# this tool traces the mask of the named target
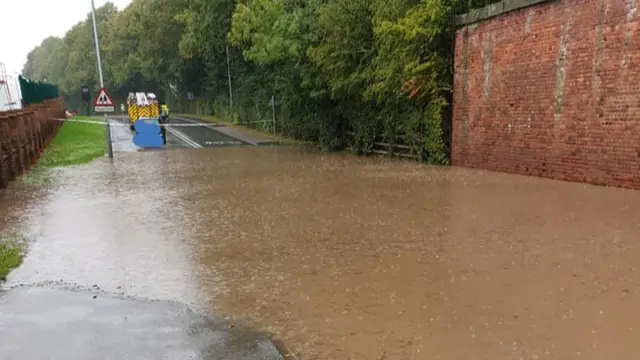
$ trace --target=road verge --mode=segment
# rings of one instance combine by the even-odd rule
[[[35,166],[31,171],[21,178],[23,183],[36,185],[40,185],[50,182],[46,170],[50,168],[64,167],[81,165],[103,156],[106,152],[105,127],[98,124],[75,122],[65,122],[62,127],[46,149],[43,155]],[[90,120],[89,117],[72,117],[73,120]]]
[[[26,247],[26,242],[23,237],[17,234],[6,235],[0,236],[0,281],[4,281],[12,270],[21,265]]]
[[[106,152],[105,127],[100,125],[75,122],[65,122],[63,126],[51,143],[38,163],[38,166],[47,167],[61,167],[79,165],[89,162],[99,157],[103,156]],[[73,120],[89,120],[89,118],[81,117],[74,117]]]

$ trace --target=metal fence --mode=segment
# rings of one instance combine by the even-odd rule
[[[22,102],[23,106],[27,106],[31,104],[39,104],[46,100],[55,99],[60,96],[59,91],[57,86],[52,84],[35,81],[31,81],[19,76],[19,80],[22,97]]]
[[[0,188],[6,188],[10,181],[27,172],[38,160],[47,146],[56,134],[63,122],[57,120],[64,116],[64,102],[62,98],[46,100],[37,104],[32,104],[20,110],[0,112]]]

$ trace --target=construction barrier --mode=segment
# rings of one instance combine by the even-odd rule
[[[23,109],[11,111],[0,112],[0,189],[8,186],[9,182],[26,173],[38,160],[47,146],[61,127],[62,122],[55,120],[64,117],[63,99],[59,98],[44,101],[37,104],[32,104]]]

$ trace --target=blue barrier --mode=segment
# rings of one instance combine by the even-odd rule
[[[134,127],[135,133],[133,139],[134,144],[142,148],[162,148],[164,144],[163,138],[161,132],[161,128],[158,119],[145,118],[141,118],[134,123]]]

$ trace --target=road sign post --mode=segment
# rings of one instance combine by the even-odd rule
[[[195,100],[195,96],[193,92],[187,92],[187,98],[189,102],[189,111],[193,113],[194,113],[198,112],[193,108],[193,101]]]
[[[85,85],[84,85],[82,86],[81,87],[81,93],[82,99],[85,103],[87,112],[87,116],[91,116],[90,104],[91,100],[91,96],[89,87]]]
[[[111,103],[113,108],[113,102],[109,96],[104,88],[104,81],[102,69],[102,63],[100,53],[98,33],[95,15],[95,5],[94,0],[91,0],[92,19],[96,53],[97,62],[99,73],[99,77],[101,90],[98,92],[98,96],[94,103],[94,111],[98,112],[96,107],[96,103],[100,100],[100,96],[104,91],[104,93]],[[109,158],[113,158],[113,151],[111,138],[110,125],[107,115],[107,111],[104,111],[104,116],[107,146],[108,150],[108,154]]]
[[[106,138],[108,149],[108,154],[110,158],[113,158],[112,142],[111,137],[109,119],[108,121],[107,113],[111,112],[115,112],[115,106],[113,101],[111,97],[105,89],[101,88],[98,92],[96,97],[93,103],[94,111],[96,113],[104,113],[104,119],[106,127]]]

